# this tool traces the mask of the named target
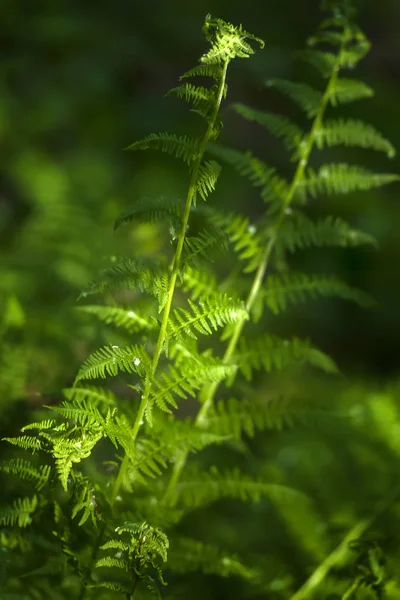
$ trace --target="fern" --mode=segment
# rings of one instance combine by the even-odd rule
[[[163,197],[138,199],[114,221],[114,230],[145,224],[159,241],[158,252],[135,246],[135,257],[112,257],[108,265],[80,295],[80,312],[85,326],[94,315],[105,326],[100,348],[89,353],[61,399],[45,392],[50,399],[18,436],[4,438],[17,454],[2,460],[0,472],[22,480],[21,486],[35,488],[35,494],[18,497],[0,510],[0,548],[18,556],[5,589],[40,600],[51,596],[54,576],[64,583],[54,591],[55,599],[161,598],[161,588],[168,580],[173,587],[170,597],[187,596],[196,591],[179,588],[184,575],[195,572],[235,579],[254,595],[289,598],[304,565],[296,555],[292,568],[280,558],[288,543],[303,541],[305,574],[327,553],[326,531],[347,527],[355,507],[344,502],[341,514],[332,516],[330,503],[320,511],[300,488],[305,484],[318,501],[331,494],[330,483],[310,468],[310,455],[324,471],[335,462],[334,452],[321,431],[301,446],[295,425],[334,421],[312,397],[296,378],[300,368],[311,366],[331,376],[344,368],[308,339],[276,334],[275,316],[312,299],[337,297],[366,307],[374,303],[367,294],[330,275],[292,270],[291,255],[304,248],[376,246],[374,238],[336,216],[309,217],[308,208],[313,200],[327,206],[331,196],[371,190],[399,180],[398,174],[372,172],[361,165],[335,161],[335,155],[314,162],[314,155],[332,147],[358,147],[394,155],[394,146],[371,125],[350,117],[327,118],[327,111],[372,95],[372,88],[345,75],[365,56],[370,44],[353,22],[348,2],[326,2],[333,9],[299,57],[316,68],[323,81],[318,85],[270,78],[266,86],[286,95],[303,111],[302,122],[235,102],[233,107],[238,116],[255,123],[282,142],[290,167],[281,169],[248,150],[232,149],[215,143],[222,127],[221,104],[228,96],[228,68],[234,58],[249,58],[262,41],[240,27],[207,15],[202,31],[209,45],[198,65],[182,74],[181,83],[168,92],[169,101],[184,100],[203,122],[200,134],[152,133],[127,147],[132,151],[158,151],[185,162],[188,186],[183,203]],[[220,185],[221,163],[238,171],[259,193],[259,205],[251,219],[231,197],[227,208],[215,205],[213,198]],[[382,592],[381,554],[360,550],[358,583]],[[267,514],[278,534],[268,531],[266,551],[259,555],[242,544],[241,531],[257,528]],[[354,454],[359,453],[361,420],[368,421],[359,398],[340,419],[340,435],[354,425]],[[376,436],[367,461],[383,446],[377,421],[370,416]],[[21,315],[12,303],[5,322],[23,324]],[[86,304],[88,296],[105,295],[104,304]],[[328,570],[322,565],[323,578],[336,561],[328,557]],[[394,426],[390,449],[398,451]],[[249,504],[246,513],[239,512],[239,501]],[[233,515],[237,534],[228,523]],[[79,344],[79,352],[88,353],[87,346]],[[34,454],[32,461],[19,455]],[[241,514],[250,515],[241,525]],[[194,78],[206,79],[199,86]],[[106,380],[103,388],[95,380]]]

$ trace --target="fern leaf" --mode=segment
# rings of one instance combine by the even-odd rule
[[[350,247],[355,247],[363,245],[371,245],[376,247],[377,243],[373,236],[353,228],[348,223],[341,219],[330,216],[316,220],[314,220],[299,212],[293,212],[290,217],[286,219],[280,230],[280,235],[277,241],[277,247],[285,249],[293,253],[297,249],[308,248],[313,246],[320,247],[327,246]]]
[[[208,111],[211,112],[213,107],[215,104],[215,95],[213,91],[201,86],[196,86],[189,83],[184,83],[183,85],[170,89],[166,96],[175,95],[196,107],[208,108]]]
[[[180,79],[183,79],[198,76],[202,76],[211,77],[217,81],[221,79],[223,72],[221,66],[218,64],[209,64],[205,63],[196,66],[188,71],[181,75]]]
[[[211,295],[215,295],[218,291],[218,284],[216,278],[213,273],[203,270],[201,271],[191,267],[186,267],[183,272],[181,287],[186,292],[190,292],[191,298],[195,301],[200,297],[205,297]]]
[[[206,505],[222,498],[235,498],[244,501],[259,501],[263,497],[279,498],[281,501],[297,499],[303,495],[286,486],[264,481],[260,479],[256,480],[243,474],[237,469],[220,473],[216,467],[212,467],[209,472],[196,472],[190,474],[188,470],[176,487],[176,494],[171,504],[179,503],[190,508],[195,508]]]
[[[30,450],[33,454],[38,451],[43,449],[43,441],[38,438],[34,436],[17,436],[19,437],[9,438],[10,437],[3,438],[3,441],[6,441],[25,450]]]
[[[190,263],[192,263],[199,257],[211,260],[211,252],[214,248],[219,251],[227,249],[228,236],[226,234],[222,229],[214,227],[202,231],[196,236],[185,237],[182,258],[182,263],[184,267]]]
[[[330,76],[337,62],[337,57],[334,53],[313,49],[305,49],[307,50],[298,51],[295,56],[316,68],[323,78],[326,78]]]
[[[162,152],[167,153],[177,158],[181,159],[189,165],[196,159],[201,145],[197,139],[192,139],[187,136],[178,136],[174,134],[164,133],[159,134],[150,134],[146,137],[134,143],[127,148],[127,150],[143,150],[147,149],[158,150]]]
[[[221,295],[206,297],[197,304],[188,299],[188,301],[191,311],[182,308],[178,308],[174,310],[167,327],[167,336],[181,341],[187,336],[197,340],[197,334],[208,335],[227,324],[233,323],[248,318],[248,314],[243,304],[231,299],[226,295]]]
[[[263,48],[265,43],[259,38],[245,31],[241,26],[237,27],[220,19],[211,17],[209,14],[203,27],[203,32],[212,45],[210,50],[201,57],[201,62],[207,64],[221,64],[234,58],[247,58],[255,52],[246,39],[256,41]]]
[[[114,231],[122,225],[133,221],[138,222],[152,223],[157,222],[165,222],[176,229],[181,228],[180,209],[179,203],[162,198],[153,199],[143,198],[135,203],[131,208],[119,216],[114,225]]]
[[[247,579],[252,579],[256,576],[256,571],[245,566],[238,556],[228,554],[213,544],[207,544],[201,541],[180,537],[169,541],[171,545],[168,555],[168,568],[177,573],[200,572],[218,575],[224,577],[237,576]]]
[[[391,143],[385,138],[373,127],[358,120],[348,119],[349,120],[339,119],[336,120],[329,120],[325,121],[320,129],[316,132],[315,141],[318,148],[321,149],[325,146],[329,147],[338,145],[355,146],[372,149],[385,152],[389,158],[395,157],[395,150]]]
[[[69,401],[85,402],[89,403],[91,406],[105,408],[114,407],[116,404],[116,396],[109,390],[95,386],[81,388],[80,387],[68,388],[63,389],[63,394]]]
[[[341,163],[322,165],[318,171],[308,169],[307,178],[299,182],[300,196],[305,192],[313,199],[321,194],[344,194],[360,190],[367,190],[394,182],[399,180],[400,176],[396,174],[380,174],[371,172],[363,167]]]
[[[154,323],[151,323],[135,311],[131,309],[127,309],[120,307],[97,305],[86,305],[77,307],[79,311],[94,315],[101,321],[107,324],[126,329],[130,333],[137,332],[143,330],[151,331],[155,327]]]
[[[338,78],[336,81],[330,97],[330,102],[333,107],[339,104],[349,103],[361,99],[372,97],[374,94],[373,89],[361,81],[348,78]]]
[[[322,98],[322,93],[309,85],[302,83],[297,83],[282,79],[271,79],[266,82],[266,85],[270,87],[274,87],[287,96],[299,106],[307,115],[310,119],[315,116],[321,104]]]
[[[233,109],[246,119],[252,121],[254,121],[269,131],[275,136],[283,139],[286,146],[289,150],[298,147],[304,136],[304,132],[294,123],[287,118],[274,113],[256,110],[239,103],[233,104]]]
[[[80,294],[79,299],[85,298],[89,295],[122,290],[131,290],[135,292],[143,292],[152,295],[157,299],[160,313],[164,307],[167,297],[169,278],[167,268],[162,264],[148,263],[144,261],[140,261],[127,258],[122,258],[114,264],[111,268],[107,269],[102,272],[98,281],[92,282],[88,288]]]
[[[7,462],[0,464],[0,470],[7,473],[16,475],[21,478],[33,482],[37,490],[41,490],[45,486],[49,479],[51,472],[51,467],[48,465],[43,465],[35,466],[32,462],[18,458],[14,459],[11,459]]]
[[[82,511],[82,514],[78,525],[81,526],[90,518],[95,526],[97,525],[98,516],[96,511],[97,506],[95,498],[95,490],[90,484],[89,480],[79,473],[73,477],[75,485],[73,496],[73,509],[71,515],[73,519]]]
[[[81,367],[76,378],[75,383],[83,379],[107,378],[107,375],[116,376],[120,372],[131,373],[129,374],[138,373],[141,377],[150,369],[150,359],[145,351],[143,347],[135,345],[122,348],[118,346],[106,346],[99,349],[89,356],[89,357]]]
[[[202,164],[199,169],[197,181],[197,190],[203,200],[206,201],[208,194],[215,190],[215,186],[221,171],[221,166],[215,161],[211,160]]]
[[[263,299],[268,307],[274,314],[278,314],[285,310],[290,303],[304,302],[308,297],[315,298],[319,296],[323,296],[328,297],[335,296],[355,302],[361,306],[369,306],[373,305],[372,299],[366,294],[361,291],[351,287],[334,277],[327,277],[316,275],[310,275],[303,273],[290,272],[279,275],[270,275],[267,279],[262,292]]]
[[[251,381],[253,369],[258,370],[262,368],[269,372],[274,369],[282,369],[296,362],[306,363],[323,370],[328,373],[337,373],[337,367],[331,358],[321,351],[313,346],[308,340],[303,340],[295,337],[290,340],[285,340],[277,336],[268,335],[253,339],[249,343],[245,338],[241,338],[238,345],[238,349],[233,358],[234,361],[247,380]]]
[[[18,498],[13,503],[12,507],[7,507],[1,510],[0,511],[0,525],[26,527],[33,521],[31,515],[34,513],[38,505],[38,500],[36,494],[32,497]]]

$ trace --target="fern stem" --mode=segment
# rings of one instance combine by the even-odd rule
[[[259,294],[279,232],[295,193],[297,187],[303,178],[308,161],[314,145],[316,134],[320,126],[338,76],[341,58],[347,37],[346,31],[339,51],[317,113],[314,119],[309,133],[286,196],[282,203],[281,209],[275,222],[272,234],[269,240],[262,257],[246,301],[246,311],[250,312]],[[201,391],[202,404],[194,425],[201,427],[206,420],[208,413],[213,406],[214,398],[220,384],[216,382],[208,385]],[[234,354],[239,339],[246,321],[242,319],[237,321],[222,360],[224,364],[229,364]],[[187,453],[181,460],[175,463],[171,477],[164,494],[163,500],[164,504],[170,500],[187,459]]]
[[[139,429],[143,421],[148,404],[152,381],[157,369],[158,365],[165,343],[169,318],[177,280],[180,268],[183,248],[192,205],[195,200],[197,191],[197,182],[200,168],[207,145],[215,127],[216,121],[224,93],[228,65],[230,60],[226,59],[223,65],[216,101],[206,132],[202,140],[197,157],[194,163],[191,176],[182,219],[182,225],[172,263],[166,303],[164,308],[158,337],[152,361],[150,373],[146,378],[144,390],[139,408],[131,434],[133,443],[135,442]],[[113,487],[110,504],[114,504],[119,491],[130,459],[125,454]]]

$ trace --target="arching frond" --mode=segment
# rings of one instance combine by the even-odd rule
[[[236,576],[252,580],[257,574],[255,570],[245,566],[238,556],[229,554],[212,544],[188,538],[180,537],[169,541],[171,545],[168,555],[168,568],[177,573],[200,572],[218,575],[222,577]]]
[[[330,76],[333,68],[337,62],[337,57],[334,53],[313,49],[308,49],[299,51],[295,54],[298,58],[306,62],[316,68],[322,77],[326,78]]]
[[[277,247],[293,252],[297,249],[308,248],[313,246],[320,247],[326,246],[353,247],[364,245],[378,246],[374,237],[357,229],[352,228],[350,224],[340,218],[330,216],[314,220],[297,211],[292,213],[282,226],[280,232],[279,238],[277,241]]]
[[[223,73],[222,70],[221,65],[217,63],[211,64],[204,63],[198,65],[181,75],[179,79],[183,79],[198,76],[202,76],[211,77],[219,82]]]
[[[129,150],[143,150],[147,149],[158,150],[171,155],[182,160],[190,165],[196,158],[201,145],[198,140],[190,138],[186,135],[182,136],[178,136],[174,134],[166,133],[161,133],[159,134],[150,134],[141,140],[135,142],[126,149]]]
[[[282,369],[287,367],[296,362],[305,363],[318,368],[328,373],[337,373],[337,367],[331,358],[320,350],[315,347],[307,340],[303,340],[295,337],[289,340],[285,340],[277,336],[269,335],[265,335],[260,337],[249,340],[242,337],[238,345],[238,349],[233,358],[239,369],[243,374],[247,380],[251,380],[253,370],[265,369],[268,372],[274,369]]]
[[[304,133],[299,126],[284,116],[274,113],[253,109],[243,104],[237,103],[233,105],[233,109],[246,119],[252,121],[254,121],[269,131],[275,136],[283,139],[286,146],[289,150],[298,147],[304,136]]]
[[[263,237],[258,235],[257,228],[248,218],[232,213],[224,213],[213,210],[209,215],[210,221],[225,232],[228,237],[239,260],[243,261],[247,263],[244,272],[249,273],[255,271],[258,267],[260,259],[265,247]]]
[[[35,511],[38,505],[38,499],[36,495],[31,497],[19,498],[14,501],[12,507],[7,507],[0,510],[0,524],[13,527],[17,525],[19,527],[27,527],[32,521],[32,515]]]
[[[285,486],[257,479],[244,475],[237,469],[224,472],[220,472],[216,467],[212,467],[208,472],[194,470],[191,474],[188,468],[186,473],[176,487],[176,494],[171,504],[179,503],[189,508],[195,508],[206,505],[222,498],[235,498],[244,501],[258,501],[263,497],[275,497],[283,501],[290,500],[294,501],[303,495],[296,491]]]
[[[200,257],[208,260],[212,260],[212,250],[222,252],[227,249],[228,237],[226,233],[221,228],[213,227],[200,231],[197,236],[186,236],[183,249],[182,262],[184,267]]]
[[[197,190],[204,202],[207,198],[208,194],[214,191],[216,183],[220,174],[221,170],[221,166],[215,161],[211,160],[203,163],[199,169],[197,183]]]
[[[173,88],[167,92],[167,95],[174,95],[185,100],[187,102],[191,104],[195,107],[212,108],[215,104],[215,93],[211,90],[202,86],[198,86],[188,83],[184,83],[183,85]]]
[[[93,406],[103,408],[114,407],[116,404],[116,396],[109,390],[96,386],[91,386],[89,387],[76,387],[63,389],[63,394],[69,401],[88,402]]]
[[[135,203],[131,208],[120,215],[115,222],[114,227],[115,230],[123,224],[129,223],[133,221],[149,223],[156,222],[164,222],[178,230],[181,226],[180,209],[181,211],[180,203],[176,201],[172,201],[165,198],[143,198]]]
[[[191,310],[180,308],[174,310],[167,327],[167,335],[178,340],[183,340],[185,336],[197,339],[197,334],[208,335],[227,324],[248,318],[247,312],[243,304],[230,298],[225,294],[218,294],[220,295],[206,297],[197,304],[190,300],[188,302]]]
[[[304,302],[307,298],[315,298],[319,296],[328,297],[336,296],[345,299],[353,301],[362,306],[369,306],[373,305],[373,300],[365,293],[349,286],[345,283],[334,277],[329,277],[317,275],[311,275],[289,271],[290,272],[277,275],[273,274],[268,277],[262,291],[262,296],[267,306],[274,314],[278,314],[285,310],[289,304],[296,304],[300,302]]]
[[[306,113],[309,118],[315,116],[320,106],[322,98],[322,93],[307,84],[294,82],[282,79],[271,79],[266,81],[266,85],[270,87],[274,87],[293,101]]]
[[[135,260],[128,258],[124,258],[113,261],[115,264],[101,273],[98,281],[92,282],[88,288],[80,294],[79,300],[93,294],[103,293],[107,291],[131,290],[135,292],[141,292],[149,294],[153,296],[157,299],[160,313],[163,308],[167,298],[169,277],[166,265],[145,261]]]
[[[240,24],[239,28],[218,18],[214,18],[209,15],[207,15],[203,29],[203,33],[212,45],[210,50],[201,57],[201,62],[208,64],[220,64],[237,57],[242,58],[247,58],[255,52],[250,44],[246,40],[254,40],[263,48],[265,43],[259,38],[245,31]]]
[[[344,194],[360,190],[367,190],[394,182],[400,179],[400,176],[396,174],[387,174],[373,173],[363,167],[342,163],[322,165],[317,172],[310,168],[307,172],[307,178],[303,180],[299,183],[299,193],[297,197],[303,198],[303,193],[308,194],[312,199],[322,194]]]
[[[51,467],[48,465],[36,465],[30,461],[18,458],[16,458],[0,464],[0,470],[6,473],[17,475],[19,477],[33,482],[37,490],[41,490],[45,486],[49,479],[51,472]]]
[[[74,382],[76,383],[83,379],[89,379],[106,378],[107,375],[116,376],[120,372],[131,373],[138,373],[141,377],[150,369],[150,359],[146,352],[142,346],[135,345],[122,348],[118,346],[105,346],[92,353],[81,367]]]
[[[395,150],[391,143],[385,138],[373,127],[359,120],[349,119],[337,119],[335,120],[326,120],[320,129],[316,132],[315,136],[316,146],[320,149],[326,146],[330,147],[340,145],[351,146],[355,146],[372,149],[385,152],[389,158],[395,157]]]
[[[342,77],[337,79],[331,93],[330,102],[332,106],[336,106],[339,104],[349,103],[361,99],[371,97],[375,94],[371,88],[363,82],[358,80]]]
[[[85,305],[77,307],[79,311],[94,315],[101,321],[107,324],[126,329],[130,333],[146,330],[149,331],[156,327],[155,321],[151,322],[137,312],[131,309],[126,309],[121,307],[98,305]]]
[[[205,297],[209,295],[215,295],[218,291],[218,283],[214,274],[210,271],[196,269],[188,266],[184,270],[182,276],[182,281],[181,285],[183,290],[186,292],[190,292],[191,298],[195,301],[200,297]]]

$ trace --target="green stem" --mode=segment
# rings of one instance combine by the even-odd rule
[[[359,587],[361,582],[360,579],[356,579],[353,583],[343,595],[341,600],[350,600],[354,593]]]
[[[290,186],[274,225],[273,231],[262,257],[245,304],[247,312],[250,312],[257,298],[263,283],[264,277],[269,265],[270,258],[278,236],[279,231],[284,221],[288,209],[293,199],[297,186],[302,179],[314,144],[316,134],[320,126],[338,76],[341,54],[345,41],[343,41],[342,47],[339,52],[319,108],[313,122],[298,163]],[[220,384],[212,383],[204,388],[201,393],[202,403],[194,425],[201,427],[205,423],[208,414],[213,405],[214,398]],[[247,319],[237,321],[222,360],[224,364],[229,364],[234,354],[239,339]],[[171,477],[164,494],[163,503],[167,503],[171,498],[187,459],[188,452],[181,459],[175,463]]]
[[[224,92],[227,70],[229,59],[224,62],[218,90],[216,103],[206,132],[201,143],[198,154],[194,163],[188,190],[182,221],[182,225],[171,267],[171,273],[168,290],[166,303],[164,308],[157,342],[153,358],[150,372],[145,381],[144,391],[134,425],[131,434],[133,443],[135,441],[147,407],[153,378],[155,374],[161,354],[165,344],[170,313],[181,262],[181,258],[192,205],[196,197],[197,189],[197,183],[199,171],[207,145],[214,129]],[[113,505],[121,487],[129,462],[129,458],[125,455],[120,467],[117,477],[114,484],[111,496],[111,504]]]
[[[102,542],[106,527],[106,523],[104,521],[100,528],[94,545],[92,549],[90,560],[83,579],[82,584],[81,591],[78,600],[84,600],[87,590],[87,585],[90,579],[94,566],[97,557],[98,551]]]

